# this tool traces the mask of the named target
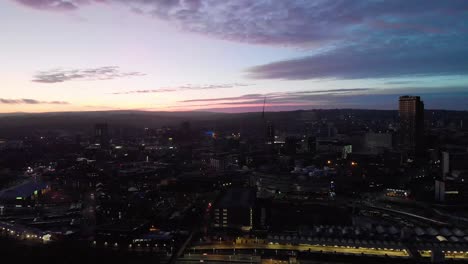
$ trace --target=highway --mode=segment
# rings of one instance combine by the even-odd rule
[[[0,221],[0,236],[12,238],[19,240],[26,240],[41,243],[49,241],[50,237],[51,236],[38,229],[34,228],[6,222]]]
[[[420,215],[418,215],[404,211],[393,209],[376,206],[370,205],[368,205],[368,207],[374,209],[381,210],[402,215],[407,216],[430,223],[430,224],[434,224],[442,226],[446,226],[449,224],[448,223],[425,217]]]
[[[218,262],[224,262],[247,263],[260,263],[261,261],[261,257],[259,256],[245,255],[228,255],[206,254],[190,254],[190,253],[185,255],[177,260],[177,263],[187,263],[198,262],[196,263],[205,262],[211,262],[209,263]]]
[[[177,259],[182,255],[186,248],[188,246],[192,239],[195,233],[195,230],[193,230],[181,246],[177,251],[176,253],[172,255],[170,260],[169,263],[169,264],[173,264],[176,263]]]
[[[303,244],[294,245],[290,244],[274,244],[270,243],[266,244],[262,243],[245,243],[241,244],[223,243],[212,243],[212,244],[192,246],[192,250],[201,251],[206,251],[208,253],[218,250],[232,250],[233,252],[236,250],[265,250],[296,251],[302,251],[319,252],[336,254],[338,253],[352,255],[363,255],[361,254],[376,256],[384,256],[404,258],[411,257],[406,249],[376,248],[356,247],[335,245]]]
[[[468,258],[468,251],[442,251],[444,254],[446,259],[460,259],[467,260]],[[431,250],[419,250],[419,252],[422,257],[429,258],[431,257]]]

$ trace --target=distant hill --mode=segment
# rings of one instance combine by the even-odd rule
[[[177,126],[185,121],[190,121],[193,127],[203,127],[215,129],[223,127],[245,129],[254,126],[261,125],[264,120],[273,121],[278,128],[290,126],[305,121],[323,119],[332,120],[350,115],[363,119],[398,119],[398,114],[396,110],[371,110],[349,109],[332,109],[330,110],[303,110],[279,112],[266,112],[263,120],[262,113],[255,112],[243,113],[186,112],[163,112],[141,111],[108,111],[72,112],[26,113],[0,114],[0,137],[9,137],[13,135],[19,136],[28,134],[32,131],[56,130],[71,131],[75,133],[89,132],[96,123],[108,123],[110,127],[129,128],[142,128],[146,127],[155,128],[163,126]],[[467,118],[468,111],[427,110],[426,117],[439,116],[451,118]]]

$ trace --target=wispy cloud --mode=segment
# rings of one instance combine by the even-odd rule
[[[34,105],[43,104],[62,105],[66,105],[70,103],[63,101],[43,101],[32,99],[28,99],[24,98],[20,99],[10,99],[0,98],[0,103],[3,104],[27,104]]]
[[[402,81],[390,81],[384,82],[384,84],[393,85],[402,85],[411,84],[418,83],[418,81],[415,81],[406,80]]]
[[[197,85],[189,84],[180,86],[170,87],[165,87],[157,89],[137,90],[125,91],[111,93],[116,95],[129,94],[141,94],[158,93],[171,92],[182,91],[203,90],[226,89],[249,86],[253,85],[254,84],[234,83],[232,84],[217,84],[201,85]]]
[[[89,81],[98,80],[110,80],[118,78],[132,77],[139,76],[143,76],[146,74],[139,72],[121,72],[118,66],[106,66],[104,67],[81,69],[54,69],[46,71],[41,71],[37,73],[34,77],[33,82],[46,83],[59,83],[68,81],[85,80]]]
[[[265,98],[267,107],[272,110],[286,110],[320,108],[356,108],[379,109],[396,109],[398,96],[409,93],[422,96],[427,107],[433,109],[446,109],[461,110],[466,109],[466,101],[465,99],[468,95],[468,91],[467,87],[435,87],[431,88],[417,87],[410,88],[392,89],[387,90],[367,88],[357,88],[314,91],[301,91],[283,92],[260,94],[249,94],[233,97],[203,98],[187,100],[181,101],[179,105],[173,106],[178,109],[200,109],[214,111],[230,112],[234,111],[258,111],[263,105]]]
[[[38,9],[44,10],[59,11],[69,11],[78,9],[79,4],[81,4],[85,2],[86,1],[80,0],[75,1],[71,0],[72,1],[64,0],[14,0],[17,2],[26,6],[32,7]]]
[[[341,89],[324,90],[310,91],[301,91],[283,92],[279,92],[260,94],[248,94],[240,96],[234,97],[205,98],[199,99],[193,99],[180,101],[183,103],[206,102],[213,102],[225,104],[234,104],[257,103],[262,103],[266,99],[270,103],[289,103],[294,102],[294,103],[310,101],[312,99],[316,99],[321,97],[325,95],[330,96],[356,94],[354,93],[364,92],[372,90],[371,88],[345,88]]]

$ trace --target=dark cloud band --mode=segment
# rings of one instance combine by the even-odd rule
[[[468,43],[448,43],[453,40],[447,39],[443,41],[434,38],[431,43],[417,44],[418,40],[402,39],[383,45],[376,46],[371,44],[378,40],[371,39],[358,45],[348,46],[335,49],[328,52],[301,58],[276,62],[258,66],[248,69],[247,73],[250,78],[259,79],[276,79],[295,80],[318,79],[322,78],[339,79],[383,78],[398,77],[460,75],[468,75]]]

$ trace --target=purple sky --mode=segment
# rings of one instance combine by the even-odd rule
[[[92,111],[97,110],[130,109],[165,111],[188,110],[204,110],[230,112],[259,111],[266,96],[269,110],[286,110],[320,108],[361,108],[396,109],[398,95],[409,94],[422,96],[427,108],[468,110],[468,0],[419,0],[363,1],[339,0],[333,1],[281,0],[6,0],[0,2],[0,76],[2,91],[0,98],[0,112]]]

